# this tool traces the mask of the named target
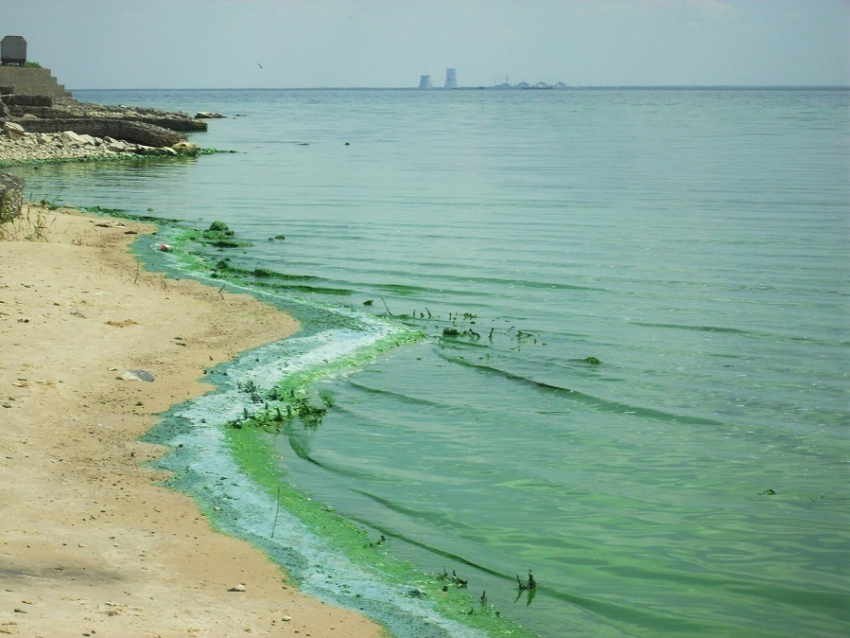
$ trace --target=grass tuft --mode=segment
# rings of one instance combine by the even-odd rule
[[[48,231],[56,219],[49,220],[42,207],[26,204],[21,215],[0,224],[0,241],[17,241],[21,240],[34,241],[48,241]]]

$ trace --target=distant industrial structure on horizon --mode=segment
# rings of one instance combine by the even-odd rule
[[[446,78],[444,88],[448,89],[452,89],[457,88],[457,77],[455,68],[448,68],[446,71]]]
[[[446,79],[443,88],[450,89],[458,88],[457,82],[456,69],[452,68],[448,68],[446,71]],[[420,78],[419,89],[430,89],[434,88],[432,83],[431,76],[427,74],[423,74]]]
[[[487,88],[492,89],[566,89],[569,87],[563,82],[552,83],[539,81],[535,84],[530,84],[526,82],[520,82],[516,84],[511,84],[507,76],[504,82],[495,84],[488,87],[483,86],[473,87],[458,87],[456,68],[447,68],[445,82],[443,88],[447,89],[470,88],[483,89]],[[420,78],[418,89],[432,89],[434,88],[430,74],[423,74]]]

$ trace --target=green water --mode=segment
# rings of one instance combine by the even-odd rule
[[[833,636],[848,633],[848,433],[847,353],[850,94],[846,91],[610,91],[550,92],[268,91],[93,93],[83,99],[216,111],[231,115],[194,142],[239,151],[178,165],[16,168],[35,192],[59,192],[65,201],[177,218],[198,229],[219,218],[254,245],[225,252],[237,269],[280,271],[289,279],[256,281],[307,325],[307,335],[325,335],[311,388],[326,404],[319,420],[289,422],[280,434],[223,429],[229,440],[264,446],[265,471],[359,527],[390,556],[411,561],[422,575],[459,574],[473,602],[486,590],[487,605],[543,636]],[[351,366],[340,363],[377,315],[424,337],[386,350],[365,339]],[[269,385],[296,379],[298,356],[283,348],[256,377]],[[533,596],[516,588],[531,569],[538,584]],[[301,565],[309,589],[311,560],[285,558]],[[204,496],[202,470],[192,489]],[[318,311],[322,303],[345,312]],[[243,413],[239,405],[221,424]]]

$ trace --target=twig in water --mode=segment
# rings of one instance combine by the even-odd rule
[[[524,585],[517,574],[517,577],[516,577],[518,585],[518,590],[522,591],[531,590],[535,590],[537,587],[537,583],[532,574],[532,570],[529,570],[528,575],[528,580]]]
[[[462,579],[458,577],[455,570],[453,570],[451,579],[452,583],[461,587],[466,587],[468,583],[468,579],[466,580]]]

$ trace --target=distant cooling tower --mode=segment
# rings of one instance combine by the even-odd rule
[[[446,79],[445,83],[444,88],[448,89],[452,89],[457,88],[457,84],[456,69],[452,68],[448,68],[446,71]]]
[[[431,77],[430,75],[422,75],[420,79],[419,87],[417,88],[424,89],[429,89],[433,88]]]

